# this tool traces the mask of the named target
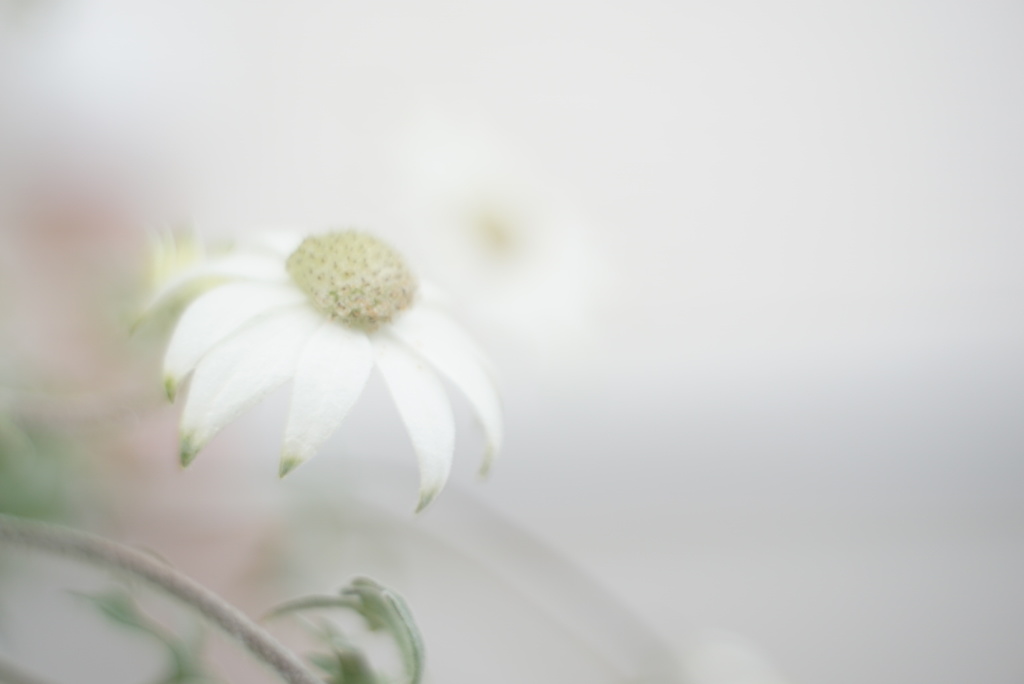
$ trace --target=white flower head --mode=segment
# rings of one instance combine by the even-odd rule
[[[543,351],[577,350],[580,341],[593,338],[593,319],[604,277],[604,267],[593,242],[593,230],[530,167],[518,150],[474,121],[455,121],[438,114],[425,114],[411,130],[404,157],[408,183],[410,224],[416,226],[422,253],[443,280],[441,284],[454,292],[479,318]]]
[[[251,248],[205,262],[166,284],[156,295],[157,304],[190,284],[215,279],[219,284],[197,298],[183,313],[164,356],[165,385],[172,400],[185,377],[192,376],[181,422],[181,460],[184,466],[229,422],[288,380],[294,381],[279,470],[283,476],[314,455],[358,399],[374,365],[380,370],[410,435],[422,471],[418,511],[431,502],[447,481],[454,448],[454,421],[449,401],[436,372],[444,376],[466,396],[484,429],[487,444],[481,472],[487,472],[502,443],[501,407],[487,361],[471,339],[446,316],[430,286],[418,283],[398,252],[376,238],[362,232],[346,231],[304,237],[288,234],[268,234]]]

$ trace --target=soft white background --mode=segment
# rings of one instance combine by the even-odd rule
[[[37,11],[3,32],[6,139],[11,160],[41,151],[70,165],[100,163],[133,179],[132,168],[165,179],[146,201],[188,209],[213,232],[236,235],[257,224],[360,225],[404,240],[400,136],[425,108],[484,123],[530,161],[537,174],[586,219],[610,281],[589,335],[568,353],[539,353],[482,329],[504,371],[509,446],[488,485],[470,483],[479,439],[464,420],[455,478],[587,569],[685,655],[711,627],[749,637],[794,683],[1018,683],[1024,675],[1024,360],[1024,229],[1024,5],[1011,1],[875,2],[347,2],[39,2]]]

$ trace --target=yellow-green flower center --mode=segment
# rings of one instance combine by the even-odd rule
[[[394,249],[370,235],[353,231],[347,231],[307,237],[289,257],[286,264],[288,273],[297,286],[306,293],[315,308],[330,319],[337,320],[351,327],[367,331],[376,330],[411,305],[416,291],[416,281],[404,261]]]

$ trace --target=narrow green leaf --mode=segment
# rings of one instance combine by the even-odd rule
[[[357,601],[344,597],[324,595],[316,595],[314,596],[302,597],[285,602],[273,608],[262,617],[264,621],[278,618],[289,614],[311,610],[336,609],[349,609],[358,610]]]
[[[357,599],[359,605],[355,609],[363,616],[371,630],[382,630],[388,632],[394,641],[401,655],[408,684],[420,684],[422,678],[425,661],[425,651],[420,633],[406,602],[399,594],[369,578],[358,577],[351,582],[350,586],[342,590],[341,597]]]

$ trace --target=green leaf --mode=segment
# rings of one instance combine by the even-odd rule
[[[315,653],[308,656],[309,660],[328,675],[327,684],[379,684],[379,681],[369,662],[359,650],[354,648],[334,648],[330,654]]]
[[[196,631],[189,639],[183,639],[165,629],[142,612],[132,596],[124,590],[115,589],[96,594],[79,593],[78,595],[90,601],[111,621],[135,631],[140,632],[159,642],[165,650],[169,662],[166,674],[154,684],[217,684],[217,680],[205,673],[202,657],[203,640],[201,631]]]
[[[403,670],[403,684],[420,684],[424,672],[425,652],[420,633],[406,602],[399,594],[369,578],[357,577],[336,596],[306,596],[286,602],[272,609],[263,619],[270,619],[315,610],[344,609],[358,613],[371,631],[382,631],[388,634],[396,646],[401,658]],[[362,653],[327,622],[319,626],[319,636],[331,649],[332,655],[317,655],[315,662],[332,676],[331,682],[343,682],[347,684],[378,681]],[[345,663],[348,669],[342,668],[341,663]]]
[[[107,618],[116,623],[134,630],[140,631],[156,638],[162,642],[166,643],[166,636],[161,628],[141,613],[131,596],[124,591],[116,590],[111,590],[96,594],[80,593],[76,594],[92,602]]]
[[[358,610],[358,603],[352,599],[335,596],[316,595],[314,596],[302,597],[285,602],[273,608],[263,616],[263,620],[275,619],[290,614],[313,610],[334,609],[349,609]]]
[[[419,684],[422,678],[425,661],[425,652],[420,633],[406,602],[399,594],[369,578],[359,577],[353,580],[348,587],[341,591],[341,598],[355,599],[358,604],[354,609],[363,616],[371,630],[382,630],[388,632],[394,641],[401,655],[408,684]]]
[[[71,444],[61,436],[38,427],[24,425],[0,408],[0,511],[24,517],[48,520],[60,520],[66,518],[72,474],[69,466],[74,449]]]

